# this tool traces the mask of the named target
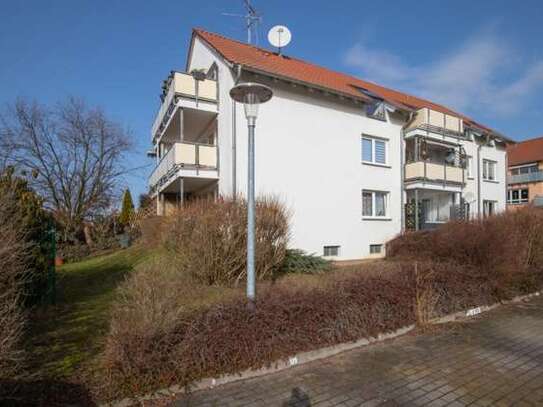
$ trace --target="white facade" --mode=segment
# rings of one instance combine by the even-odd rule
[[[222,195],[244,194],[247,187],[247,126],[242,106],[234,103],[229,96],[229,91],[237,81],[256,81],[270,86],[274,93],[272,100],[260,107],[256,130],[256,193],[277,195],[291,211],[292,246],[319,255],[328,254],[338,260],[356,259],[377,255],[386,242],[401,232],[405,224],[404,205],[417,189],[419,200],[424,198],[427,206],[432,208],[434,197],[439,205],[445,206],[449,196],[458,202],[469,203],[471,216],[482,213],[483,200],[495,202],[495,211],[504,210],[506,193],[505,174],[506,163],[505,150],[500,143],[478,147],[478,142],[427,131],[426,137],[447,143],[482,163],[483,159],[496,163],[494,180],[479,180],[476,168],[471,179],[462,168],[444,169],[463,182],[437,182],[416,176],[416,172],[423,169],[416,164],[408,168],[414,178],[406,182],[406,140],[411,136],[407,130],[410,117],[406,112],[385,110],[386,121],[368,117],[365,105],[270,77],[257,75],[229,64],[197,36],[195,36],[185,71],[216,69],[217,91],[216,137],[217,159],[216,178],[201,172],[191,177],[177,172],[163,186],[154,188],[160,212],[164,212],[163,192],[178,193],[178,201],[182,201],[191,187],[194,194],[215,188],[215,193]],[[372,145],[371,163],[363,162],[362,137],[367,137],[366,146]],[[155,152],[160,150],[161,139],[154,134]],[[425,174],[434,167],[427,165]],[[195,188],[200,184],[212,187]],[[363,190],[366,204],[363,210]],[[176,178],[185,179],[177,184]],[[186,166],[179,171],[189,171]],[[439,173],[441,167],[434,166]]]

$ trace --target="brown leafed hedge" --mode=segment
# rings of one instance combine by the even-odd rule
[[[464,224],[450,223],[433,232],[409,233],[395,239],[388,247],[389,260],[363,266],[357,271],[337,271],[317,276],[300,276],[297,285],[288,277],[273,283],[260,283],[256,311],[248,312],[241,290],[193,307],[173,303],[187,297],[188,303],[207,294],[201,292],[203,286],[196,284],[174,268],[166,273],[163,267],[150,267],[137,273],[124,286],[122,299],[115,308],[103,360],[108,384],[103,389],[111,397],[139,394],[173,384],[187,385],[198,379],[262,367],[294,354],[392,331],[416,322],[424,323],[431,318],[483,304],[489,304],[539,289],[543,282],[543,211],[531,209]]]
[[[179,269],[200,283],[211,285],[216,284],[230,284],[244,281],[246,274],[247,210],[245,199],[222,198],[218,200],[202,199],[191,202],[181,208],[162,224],[162,243],[173,254]],[[260,197],[256,203],[256,251],[255,266],[257,278],[262,279],[270,278],[277,274],[285,257],[289,235],[289,216],[283,205],[274,197]]]

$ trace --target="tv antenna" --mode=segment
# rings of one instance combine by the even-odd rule
[[[246,23],[245,26],[247,30],[247,43],[251,44],[254,38],[255,45],[258,45],[259,35],[259,25],[262,21],[262,14],[256,11],[256,10],[251,4],[249,0],[244,0],[243,4],[246,10],[246,14],[222,13],[222,15],[234,17],[239,17],[244,18]]]
[[[281,54],[281,49],[289,44],[291,40],[292,36],[290,30],[285,26],[279,25],[275,25],[277,26],[272,27],[268,33],[268,40],[270,44],[278,49],[278,54]]]

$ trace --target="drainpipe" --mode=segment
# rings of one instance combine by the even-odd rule
[[[237,196],[237,136],[236,131],[237,127],[236,120],[237,115],[236,112],[236,107],[237,103],[232,100],[232,191],[233,199],[235,200]],[[242,68],[242,64],[238,64],[234,67],[237,71],[235,77],[234,83],[237,84],[241,76]]]
[[[410,124],[414,116],[415,112],[409,112],[409,116],[406,124],[402,128],[401,132],[400,149],[400,164],[401,186],[400,192],[401,212],[401,230],[404,231],[405,229],[405,203],[404,194],[406,194],[405,187],[405,131],[406,127]]]
[[[478,217],[482,216],[481,215],[481,171],[480,167],[481,163],[480,154],[482,146],[481,144],[478,144],[477,149],[477,207]]]

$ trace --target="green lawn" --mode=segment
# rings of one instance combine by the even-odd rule
[[[115,289],[133,269],[137,265],[149,257],[149,252],[137,246],[128,249],[62,266],[57,269],[57,304],[44,310],[37,310],[33,316],[29,334],[32,364],[31,371],[45,378],[54,378],[69,377],[79,368],[92,369],[94,358],[101,348],[104,336],[108,328],[108,315],[110,306],[114,297]]]

